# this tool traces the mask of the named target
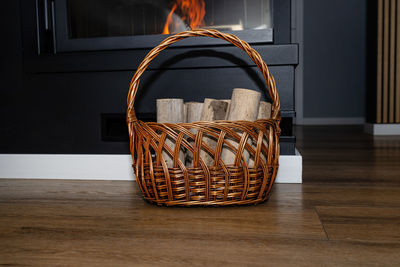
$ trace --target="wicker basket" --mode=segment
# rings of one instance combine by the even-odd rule
[[[184,206],[207,205],[221,206],[243,204],[256,204],[264,201],[268,198],[278,170],[280,123],[280,103],[274,79],[258,52],[234,35],[222,33],[216,30],[193,30],[179,33],[167,38],[149,52],[138,68],[131,81],[128,97],[127,121],[130,135],[130,146],[137,182],[144,197],[147,201],[161,205],[179,205]],[[140,77],[155,57],[170,45],[180,40],[190,37],[200,37],[200,36],[217,38],[225,40],[233,44],[247,53],[263,74],[272,102],[272,119],[261,119],[254,121],[225,121],[182,123],[173,124],[167,123],[143,122],[136,118],[134,108],[134,101],[139,85]],[[221,159],[221,152],[223,148],[229,149],[237,155],[234,164],[226,165]],[[189,153],[193,153],[193,166],[189,167],[179,160],[180,149],[184,149]],[[200,155],[201,150],[207,151],[214,158],[214,165],[206,166]],[[204,136],[215,138],[217,144],[215,150],[202,141]],[[249,167],[243,157],[243,150],[247,150],[254,161],[254,165]],[[168,168],[161,152],[163,151],[173,157],[173,166]],[[174,140],[175,146],[171,147],[165,142],[166,138]]]

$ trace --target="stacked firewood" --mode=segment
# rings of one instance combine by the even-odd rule
[[[188,102],[184,103],[183,99],[170,98],[166,99],[157,99],[157,122],[162,123],[191,123],[201,121],[214,121],[221,120],[236,121],[240,120],[253,121],[257,119],[268,119],[271,115],[271,104],[264,101],[260,101],[261,97],[261,93],[253,90],[238,88],[234,88],[231,99],[225,99],[221,100],[209,98],[205,98],[203,103],[199,102]],[[223,147],[221,157],[225,164],[233,164],[236,156],[230,149]],[[182,149],[180,154],[179,159],[189,167],[193,166],[193,155]],[[200,157],[208,167],[214,163],[214,157],[202,149],[200,152]],[[202,142],[212,148],[216,149],[217,140],[213,137],[203,133]],[[250,167],[254,164],[254,160],[250,156],[246,149],[243,153],[243,158]],[[165,150],[162,153],[168,167],[172,167],[172,158]],[[175,144],[175,140],[167,138],[164,142],[173,149]],[[232,139],[228,141],[237,147],[238,143]],[[196,135],[196,129],[189,130]],[[194,144],[194,140],[191,139],[189,143]]]

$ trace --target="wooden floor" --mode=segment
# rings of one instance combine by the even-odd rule
[[[304,184],[276,184],[270,202],[255,206],[216,208],[169,208],[153,206],[143,201],[134,182],[44,180],[0,180],[0,265],[73,266],[229,266],[400,266],[400,137],[376,138],[363,134],[361,128],[352,126],[340,127],[297,127],[298,147],[304,159]]]

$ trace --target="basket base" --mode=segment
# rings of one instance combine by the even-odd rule
[[[248,200],[242,200],[220,201],[158,201],[154,199],[144,198],[148,203],[160,206],[164,206],[169,207],[173,206],[182,207],[215,207],[238,206],[247,206],[260,204],[268,201],[271,195],[271,190],[266,197],[262,199]]]
[[[147,164],[144,164],[143,172],[139,172],[136,180],[146,200],[151,203],[168,206],[219,206],[242,205],[257,204],[266,201],[268,198],[276,177],[278,166],[269,166],[265,168],[249,168],[247,172],[240,167],[232,166],[227,166],[225,170],[220,167],[209,166],[209,173],[200,168],[188,168],[186,173],[179,168],[169,168],[167,177],[162,167],[156,166],[151,167]]]
[[[188,168],[186,173],[179,168],[169,168],[166,176],[163,168],[159,166],[152,166],[145,164],[142,172],[137,172],[138,176],[136,180],[146,200],[157,205],[174,206],[218,206],[241,205],[256,204],[264,202],[268,197],[276,177],[278,166],[274,166],[250,168],[245,172],[242,167],[232,166],[227,166],[225,170],[219,166],[210,166],[207,173],[201,168]]]

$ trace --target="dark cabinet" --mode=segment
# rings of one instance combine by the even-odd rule
[[[1,153],[109,153],[114,154],[129,153],[129,145],[123,133],[126,104],[126,97],[130,80],[136,68],[150,48],[158,44],[166,36],[161,34],[148,34],[123,29],[112,34],[92,26],[84,31],[68,20],[68,1],[29,0],[20,2],[19,11],[23,51],[22,86],[23,98],[9,108],[8,112],[15,121],[15,127],[10,127],[3,132],[3,140],[0,147]],[[138,117],[149,121],[155,117],[155,99],[163,97],[180,97],[191,101],[201,100],[205,97],[225,98],[229,97],[234,86],[266,91],[262,77],[254,64],[244,52],[233,46],[210,38],[193,38],[169,48],[157,57],[143,76],[136,107]],[[278,0],[270,3],[270,20],[258,18],[253,20],[241,18],[243,30],[233,32],[246,40],[260,53],[275,77],[282,105],[283,122],[282,122],[281,154],[294,154],[295,139],[292,135],[292,120],[295,114],[294,99],[294,76],[295,68],[298,63],[298,46],[290,42],[290,0]],[[232,31],[233,22],[228,19],[226,24],[219,22],[219,26],[227,26],[230,22],[232,27],[224,30]],[[29,112],[16,108],[16,106],[28,107],[34,105]],[[267,24],[261,29],[255,29],[257,21]],[[248,1],[265,5],[271,1]],[[157,33],[159,26],[154,26],[150,33]],[[240,16],[245,16],[245,12],[239,10]],[[217,3],[222,1],[204,1]],[[25,140],[18,143],[14,140]],[[231,1],[243,3],[247,1]]]

